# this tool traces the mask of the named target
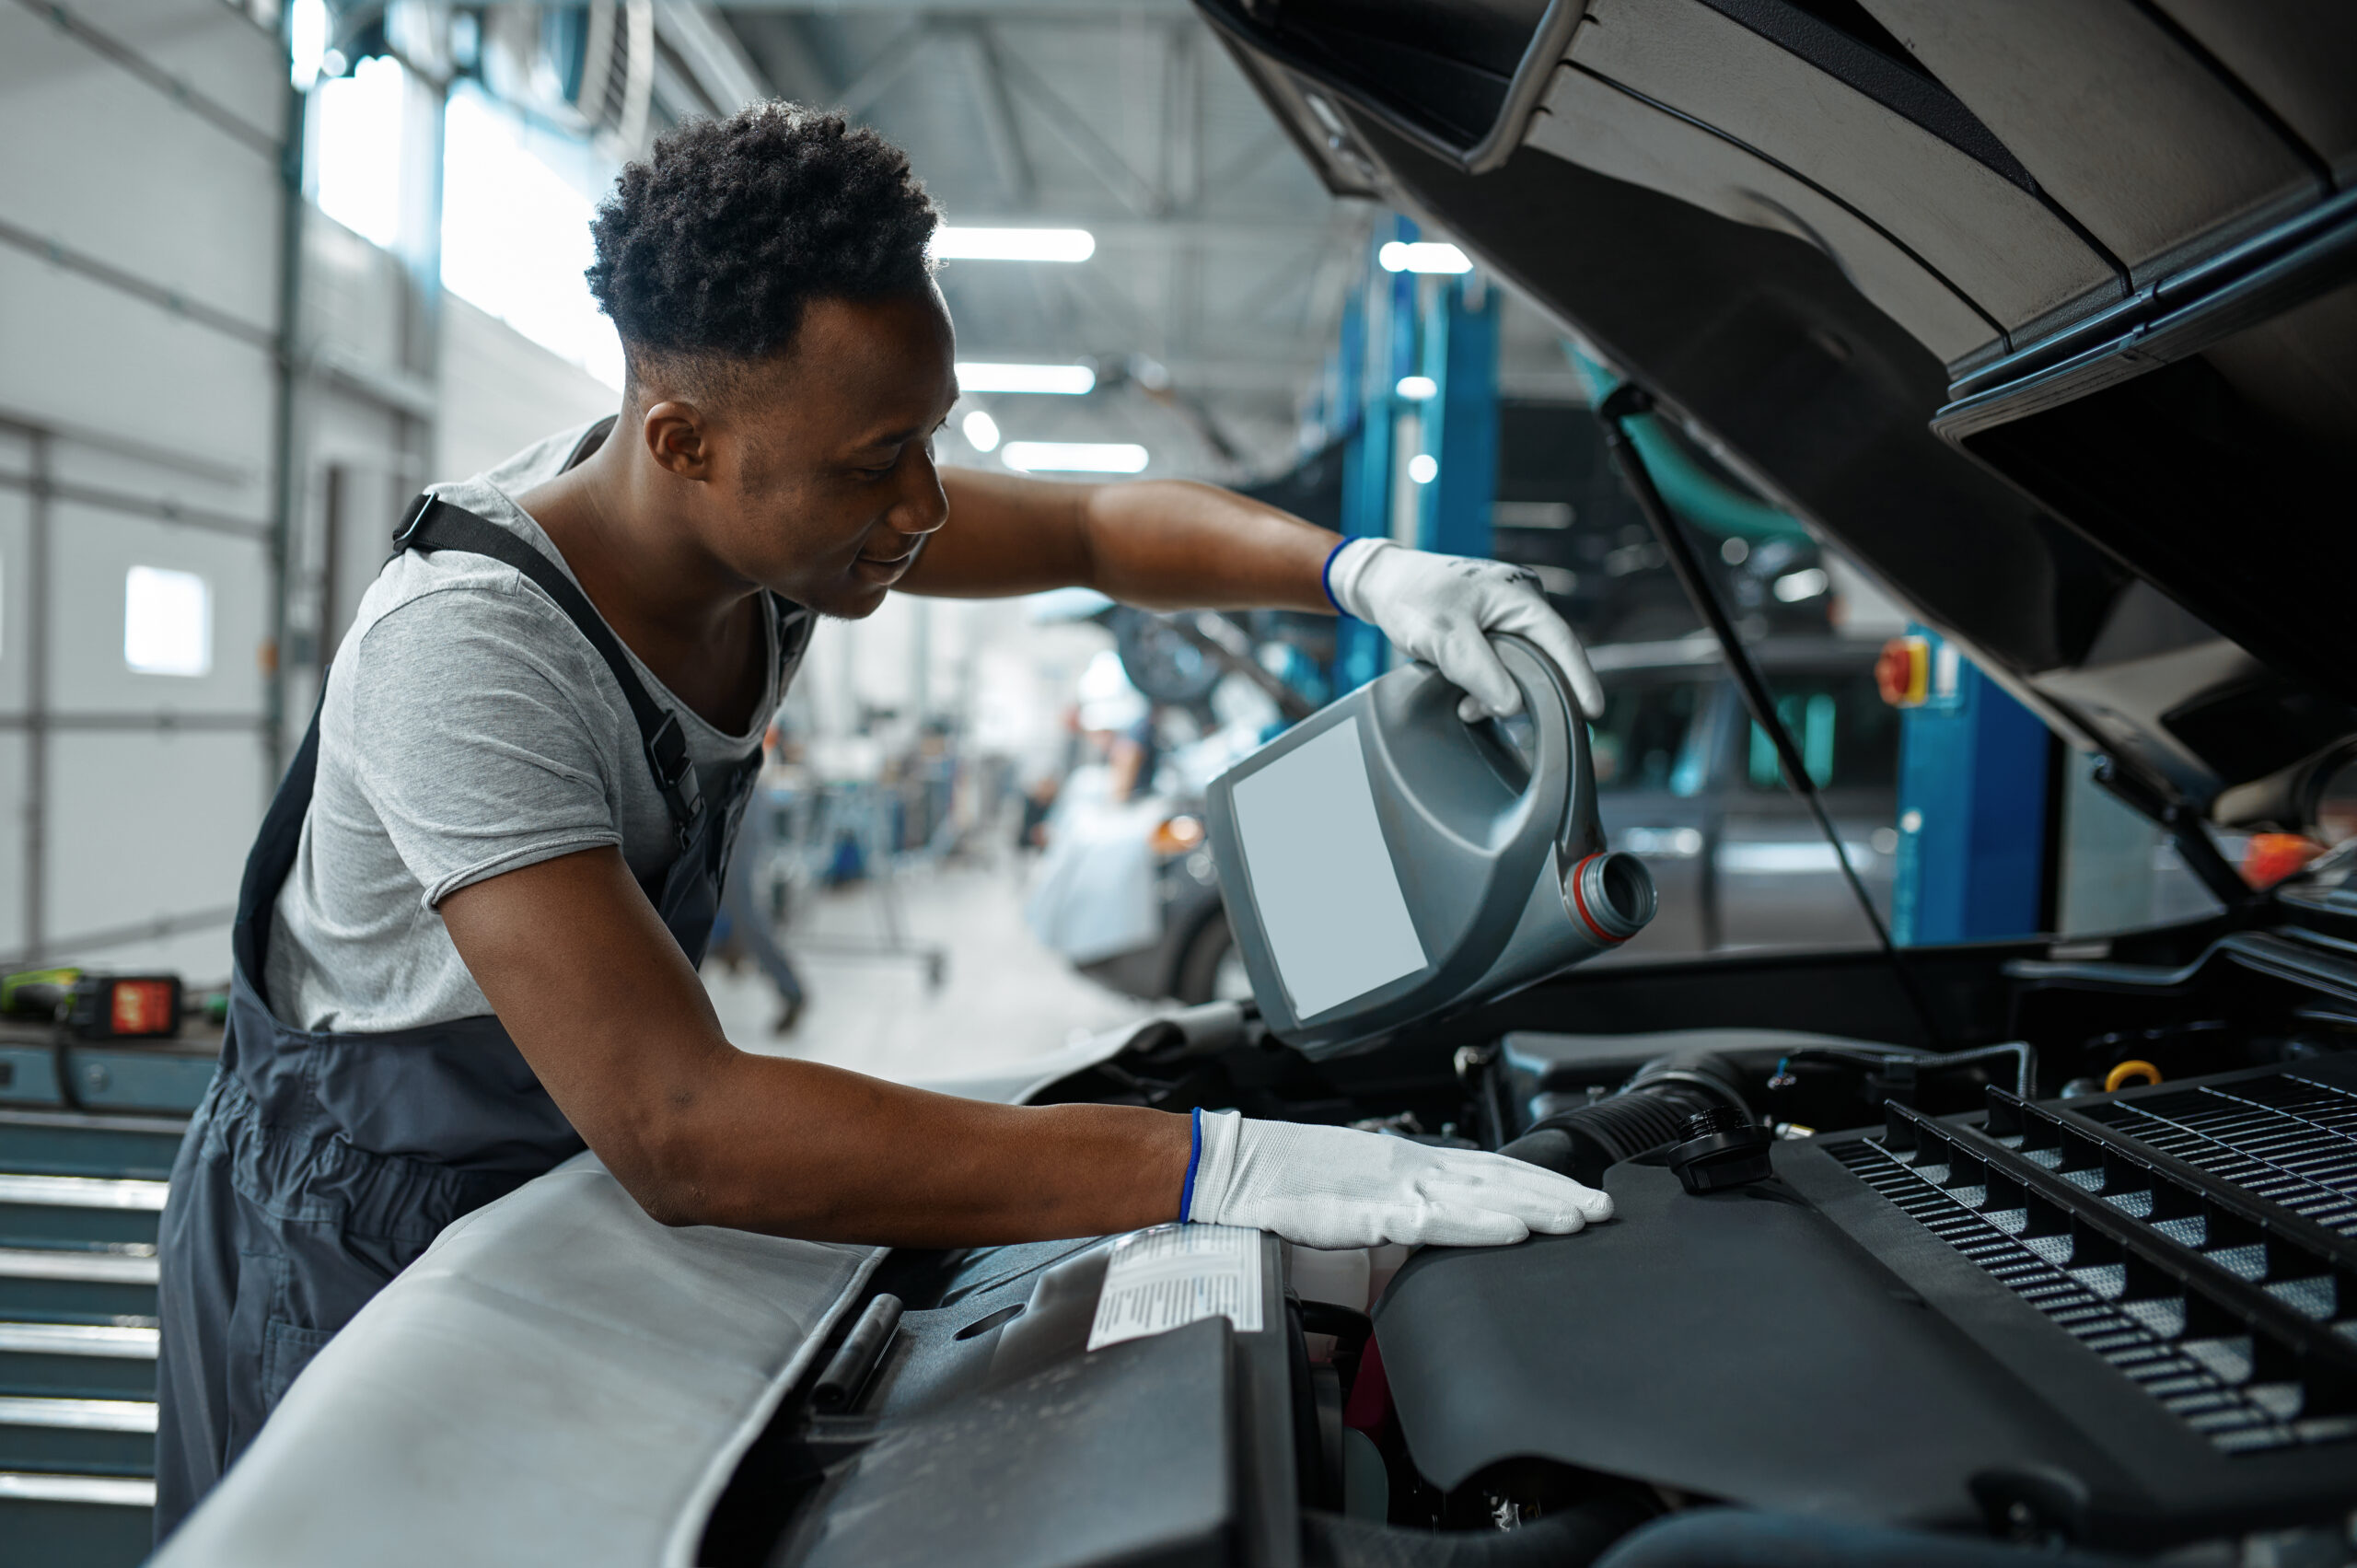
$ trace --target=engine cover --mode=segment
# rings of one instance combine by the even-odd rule
[[[1585,1234],[1496,1250],[1425,1250],[1402,1271],[1377,1311],[1377,1336],[1410,1452],[1428,1478],[1451,1487],[1500,1460],[1530,1455],[1747,1505],[1904,1525],[1966,1527],[2026,1507],[2057,1530],[2098,1544],[2154,1547],[2285,1516],[2328,1518],[2357,1501],[2357,1414],[2346,1369],[2357,1357],[2357,1254],[2328,1185],[2262,1180],[2235,1139],[2348,1182],[2357,1165],[2356,1072],[2338,1062],[2042,1106],[1992,1093],[1992,1114],[1937,1121],[1898,1113],[1891,1132],[1778,1144],[1772,1181],[1690,1196],[1666,1167],[1628,1161],[1608,1174],[1619,1217]]]

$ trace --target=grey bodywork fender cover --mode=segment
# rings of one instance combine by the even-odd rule
[[[586,1154],[454,1224],[326,1347],[298,1379],[250,1448],[155,1560],[163,1568],[338,1564],[690,1564],[705,1515],[737,1462],[872,1274],[882,1250],[784,1239],[715,1227],[667,1228],[649,1218],[593,1156]]]

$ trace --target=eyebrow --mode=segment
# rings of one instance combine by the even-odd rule
[[[950,405],[932,423],[920,423],[869,436],[856,442],[850,449],[855,451],[888,446],[898,446],[928,434],[946,422],[956,403],[954,399]]]

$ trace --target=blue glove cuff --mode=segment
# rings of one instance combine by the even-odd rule
[[[1184,1179],[1178,1219],[1181,1224],[1190,1220],[1194,1186],[1202,1151],[1202,1138],[1201,1123],[1202,1110],[1199,1106],[1191,1112],[1191,1126],[1192,1133],[1190,1154]]]
[[[1329,552],[1321,568],[1321,587],[1338,614],[1347,619],[1354,619],[1341,604],[1332,588],[1330,578],[1331,568],[1336,558],[1353,540],[1347,538],[1335,546]]]

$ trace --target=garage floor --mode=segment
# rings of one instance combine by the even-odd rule
[[[772,1032],[780,1009],[774,990],[751,964],[735,971],[718,961],[706,964],[704,979],[727,1037],[747,1051],[797,1056],[904,1082],[998,1067],[1062,1048],[1074,1036],[1109,1028],[1148,1011],[1147,1005],[1088,981],[1033,938],[1022,920],[1022,868],[1010,859],[993,864],[947,865],[900,874],[899,891],[906,932],[914,942],[938,945],[948,956],[944,983],[929,993],[922,963],[910,958],[853,958],[801,951],[798,938],[877,940],[884,930],[877,888],[862,883],[826,893],[799,913],[784,936],[809,994],[802,1021],[789,1036]]]

